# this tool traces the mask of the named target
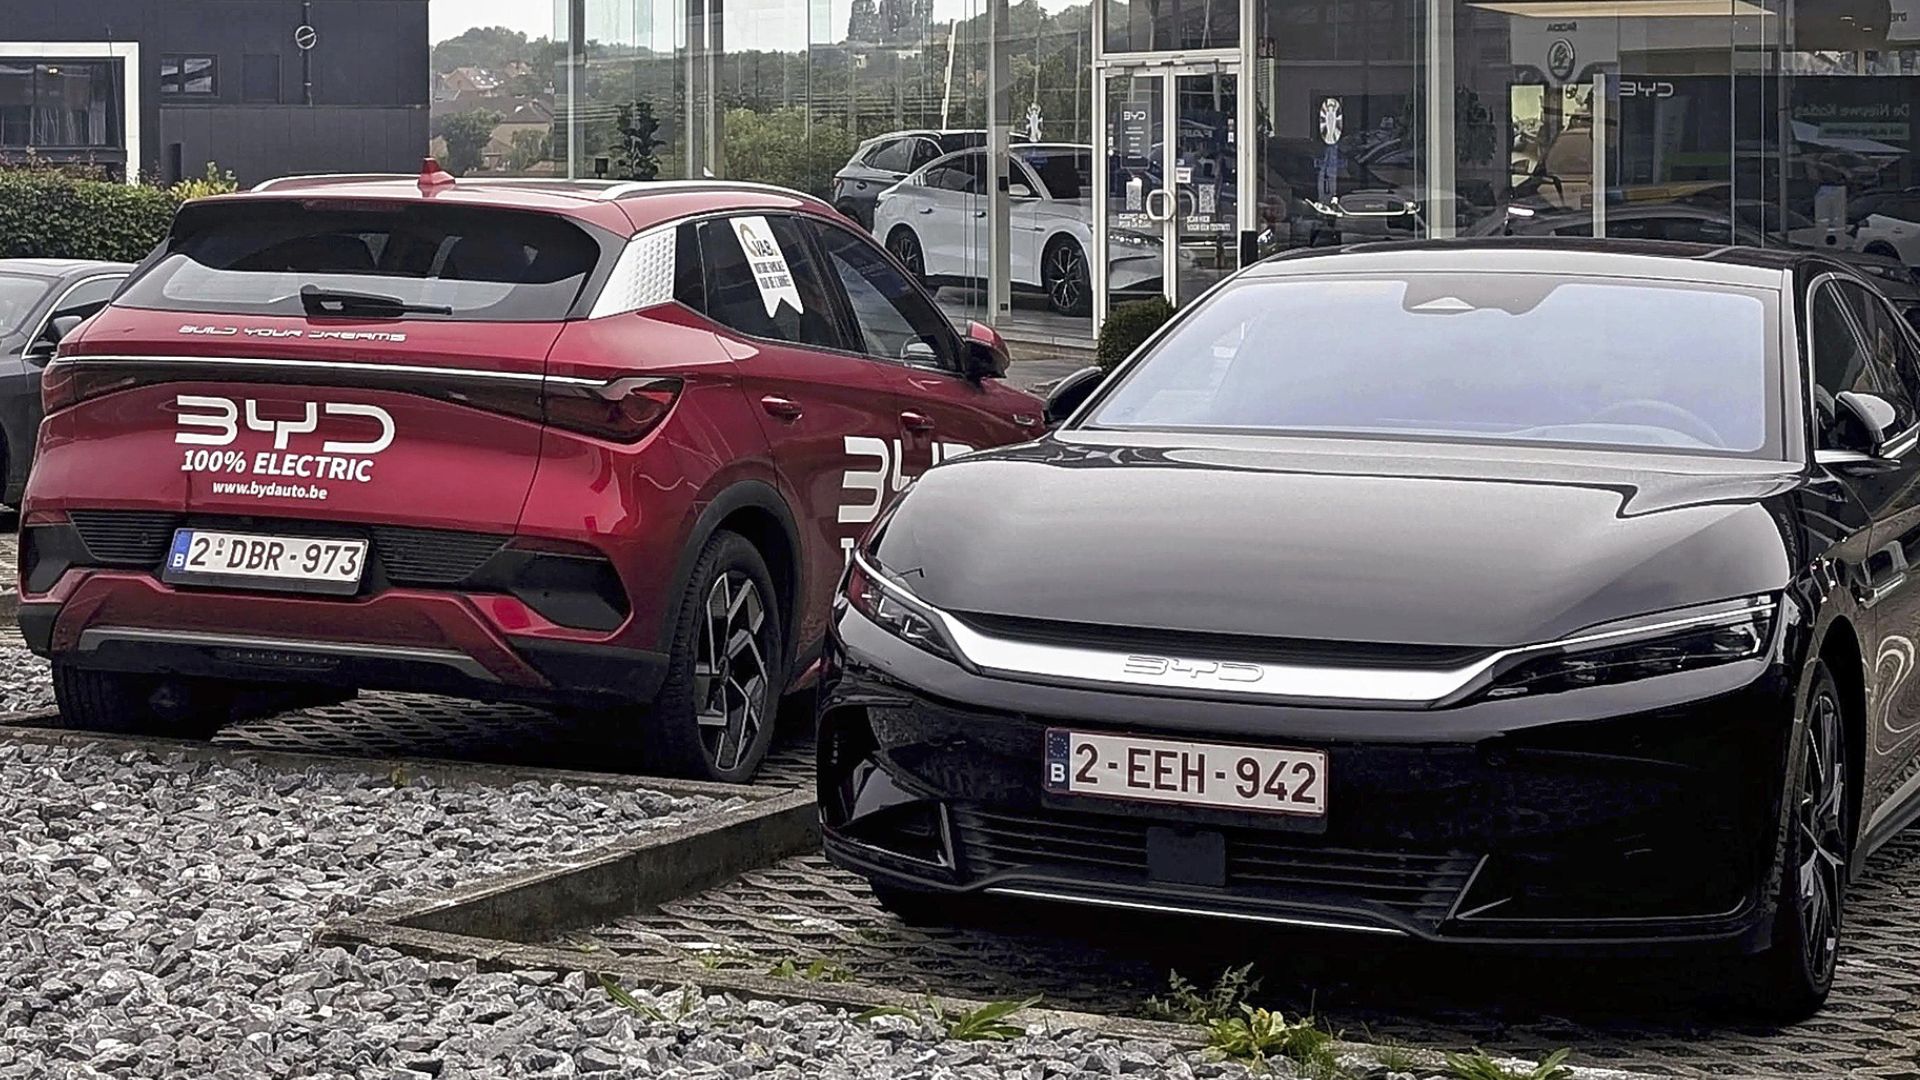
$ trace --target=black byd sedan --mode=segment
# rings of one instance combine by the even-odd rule
[[[1071,417],[1040,441],[967,455],[927,472],[854,552],[830,643],[820,715],[819,784],[827,851],[901,914],[924,921],[999,896],[1509,948],[1744,953],[1756,1009],[1786,1019],[1818,1009],[1832,981],[1848,876],[1920,811],[1920,680],[1915,679],[1920,597],[1908,570],[1920,555],[1920,342],[1868,280],[1818,254],[1669,244],[1516,239],[1365,247],[1272,260],[1245,270],[1182,313],[1108,378],[1070,377],[1049,407]]]

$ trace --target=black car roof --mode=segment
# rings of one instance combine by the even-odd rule
[[[1620,274],[1778,287],[1782,272],[1804,272],[1810,267],[1842,269],[1843,265],[1808,251],[1637,240],[1616,240],[1557,237],[1498,237],[1377,243],[1289,252],[1258,263],[1247,271],[1248,277],[1276,277],[1329,272],[1488,271]]]

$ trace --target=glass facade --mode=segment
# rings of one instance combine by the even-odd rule
[[[1912,120],[1920,85],[1920,0],[1100,0],[1096,2],[983,0],[558,0],[557,31],[570,45],[560,106],[567,168],[579,177],[734,177],[795,187],[833,201],[933,285],[951,317],[988,319],[1014,335],[1084,339],[1112,306],[1155,295],[1183,304],[1252,257],[1370,239],[1507,235],[1620,237],[1815,247],[1847,255],[1890,278],[1920,263],[1920,188]],[[994,121],[1008,132],[1004,152],[988,145]]]
[[[115,81],[119,76],[118,62],[79,60],[0,60],[0,149],[79,149],[118,148],[121,144],[120,95]]]

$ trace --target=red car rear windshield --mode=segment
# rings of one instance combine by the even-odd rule
[[[551,321],[566,318],[600,258],[600,245],[581,228],[554,216],[516,211],[421,204],[373,205],[271,200],[190,206],[181,211],[164,255],[119,297],[120,306],[170,311],[295,316],[320,313],[472,321]]]

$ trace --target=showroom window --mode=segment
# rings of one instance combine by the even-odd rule
[[[103,61],[62,61],[0,61],[0,146],[47,148],[105,148],[121,146],[119,89],[113,76],[118,74],[118,63]]]
[[[210,55],[165,54],[160,59],[160,92],[164,97],[212,97],[218,94],[216,58]]]

